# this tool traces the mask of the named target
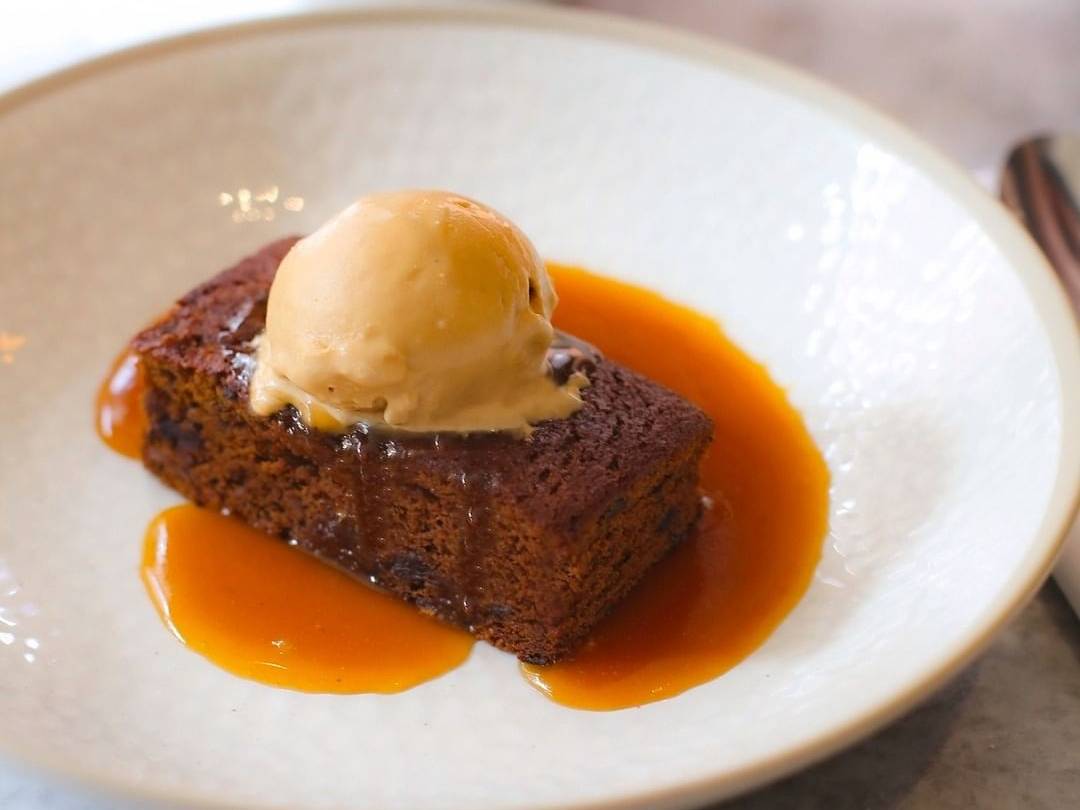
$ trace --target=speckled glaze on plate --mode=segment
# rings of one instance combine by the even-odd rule
[[[731,794],[825,755],[898,715],[968,661],[1044,577],[1075,504],[1080,468],[1080,359],[1075,324],[1042,258],[1006,214],[948,163],[883,118],[789,70],[691,37],[598,16],[514,7],[500,10],[368,11],[274,20],[168,40],[69,70],[0,98],[0,750],[17,760],[117,792],[210,806],[342,808],[676,807]],[[96,440],[89,417],[95,387],[122,341],[181,292],[240,255],[279,235],[309,229],[362,191],[405,186],[444,186],[490,202],[518,221],[546,255],[641,283],[713,315],[786,386],[828,459],[833,477],[831,524],[824,558],[807,597],[763,647],[729,674],[676,699],[613,713],[578,712],[550,703],[522,683],[512,659],[480,645],[463,668],[399,696],[300,695],[236,679],[183,648],[163,630],[138,581],[139,537],[150,516],[176,498]]]

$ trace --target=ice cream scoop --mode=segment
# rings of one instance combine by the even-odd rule
[[[580,373],[559,386],[548,373],[547,352],[554,335],[550,320],[557,299],[542,261],[528,238],[503,215],[471,199],[443,191],[405,191],[364,196],[292,248],[279,266],[269,297],[265,330],[259,339],[250,391],[252,410],[265,416],[291,403],[311,427],[336,431],[361,421],[409,431],[525,431],[539,421],[567,417],[581,405],[579,390],[586,381]]]

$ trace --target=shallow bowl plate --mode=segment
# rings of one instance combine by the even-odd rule
[[[183,37],[89,63],[0,99],[0,749],[18,760],[129,793],[225,806],[451,808],[678,806],[734,793],[829,753],[898,715],[968,660],[1045,576],[1074,503],[1080,466],[1078,354],[1075,326],[1044,262],[1005,213],[946,162],[880,116],[786,69],[694,38],[615,20],[543,9],[360,12],[276,20]],[[711,314],[786,387],[828,460],[833,479],[830,528],[820,568],[804,600],[762,649],[725,676],[672,700],[614,713],[573,712],[527,688],[510,657],[480,645],[463,668],[399,696],[317,696],[268,688],[232,677],[179,645],[159,622],[136,577],[141,530],[154,513],[177,498],[95,439],[89,414],[96,384],[126,338],[185,289],[273,237],[309,229],[365,190],[444,186],[490,202],[519,222],[547,256],[634,281]]]

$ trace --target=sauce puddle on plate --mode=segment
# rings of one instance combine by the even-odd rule
[[[233,519],[192,505],[181,505],[164,511],[151,522],[144,541],[142,579],[164,621],[181,641],[228,671],[253,680],[303,691],[329,693],[389,693],[402,691],[455,668],[467,658],[474,643],[470,634],[428,617],[402,601],[358,582],[341,571]]]
[[[709,319],[646,290],[569,267],[549,265],[560,298],[554,325],[598,346],[608,356],[672,388],[708,412],[717,432],[702,464],[702,491],[710,504],[695,535],[651,571],[637,589],[598,628],[572,659],[547,667],[523,665],[525,678],[549,698],[570,707],[599,710],[624,708],[670,697],[721,675],[758,647],[796,604],[811,581],[827,526],[828,474],[824,461],[782,390]],[[146,531],[142,578],[164,621],[184,643],[232,673],[275,685],[317,692],[395,692],[437,676],[466,660],[472,638],[284,544],[228,518],[190,506],[179,506],[161,513]],[[137,362],[124,353],[98,395],[98,432],[116,451],[136,457],[146,419],[141,408],[142,384]]]
[[[711,503],[694,535],[656,566],[571,659],[548,667],[522,666],[528,680],[555,701],[578,709],[620,709],[670,697],[721,675],[762,644],[806,591],[819,558],[827,524],[829,478],[827,468],[800,417],[765,370],[727,339],[713,320],[646,290],[572,268],[551,265],[560,301],[554,317],[556,326],[594,344],[610,357],[677,391],[703,409],[715,423],[715,437],[701,465],[701,489]]]
[[[98,435],[108,446],[119,454],[133,458],[140,458],[143,438],[148,426],[142,400],[145,387],[144,375],[137,354],[129,349],[118,356],[98,392],[95,405],[95,424]]]

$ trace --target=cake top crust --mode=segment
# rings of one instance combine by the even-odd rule
[[[360,454],[378,454],[394,464],[422,464],[433,476],[462,477],[462,485],[500,489],[541,525],[556,531],[568,531],[598,510],[606,508],[637,481],[654,473],[659,467],[698,451],[711,436],[711,422],[701,410],[670,390],[578,344],[571,337],[553,346],[552,369],[557,376],[576,363],[587,363],[589,384],[581,393],[585,404],[569,418],[541,422],[527,438],[505,433],[422,434],[376,431],[360,424],[339,435],[310,429],[290,406],[267,418],[248,413],[253,422],[264,421],[300,441],[324,464],[347,465]],[[188,373],[207,375],[231,406],[248,408],[248,385],[254,365],[253,340],[263,331],[269,290],[279,263],[299,237],[290,237],[272,243],[187,293],[162,318],[133,338],[134,349],[155,364]]]

